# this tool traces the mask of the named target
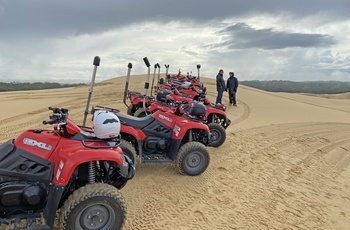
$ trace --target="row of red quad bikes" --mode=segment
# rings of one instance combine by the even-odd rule
[[[93,62],[94,67],[82,126],[68,118],[68,108],[49,108],[52,112],[48,120],[42,122],[53,125],[53,129],[44,129],[38,128],[26,130],[19,136],[0,145],[0,223],[19,229],[46,230],[53,229],[56,217],[58,217],[58,229],[72,229],[101,230],[121,229],[124,224],[127,213],[126,203],[120,191],[135,174],[135,166],[139,163],[174,163],[181,174],[195,176],[202,174],[208,168],[210,156],[206,146],[218,147],[224,143],[226,135],[225,130],[230,124],[230,120],[226,117],[225,106],[210,103],[206,97],[206,89],[200,81],[198,64],[198,77],[184,76],[180,74],[171,76],[166,73],[167,79],[158,79],[154,87],[156,69],[161,69],[156,63],[152,82],[151,95],[146,95],[149,88],[150,65],[148,59],[144,58],[148,71],[145,87],[145,94],[129,91],[128,88],[132,66],[129,62],[123,101],[126,105],[126,97],[132,101],[128,108],[128,114],[124,114],[117,109],[96,105],[89,110],[97,68],[100,64],[100,58],[96,56]],[[85,126],[88,114],[93,114],[93,127]]]

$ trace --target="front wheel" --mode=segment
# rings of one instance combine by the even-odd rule
[[[226,137],[226,131],[224,128],[224,127],[217,123],[211,123],[207,125],[210,131],[210,135],[209,146],[214,147],[218,147],[222,145],[225,141]]]
[[[209,153],[206,148],[202,143],[196,142],[188,142],[181,147],[177,155],[176,162],[177,167],[180,173],[186,175],[192,176],[196,176],[201,174],[205,171],[209,164],[210,158]]]
[[[78,189],[71,195],[68,198],[61,209],[60,218],[60,229],[69,230],[78,230],[82,229],[87,230],[108,230],[121,229],[124,223],[126,216],[126,204],[124,199],[119,190],[110,185],[101,183],[97,183],[95,184],[88,184]]]

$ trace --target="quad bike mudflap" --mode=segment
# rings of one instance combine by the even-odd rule
[[[107,139],[99,138],[93,133],[85,132],[71,120],[68,117],[68,110],[61,108],[49,108],[53,112],[49,120],[43,121],[43,124],[54,124],[54,130],[33,129],[25,131],[15,139],[11,139],[0,145],[0,222],[12,229],[21,229],[42,230],[53,229],[56,213],[59,213],[58,225],[59,229],[75,230],[80,229],[92,230],[99,229],[109,230],[122,228],[126,216],[126,203],[119,190],[126,184],[128,180],[133,178],[135,171],[132,161],[124,155],[120,147],[120,136]]]

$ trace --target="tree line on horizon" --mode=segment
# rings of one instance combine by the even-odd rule
[[[26,83],[22,83],[14,82],[8,83],[0,82],[0,92],[12,91],[31,90],[50,89],[61,88],[72,87],[76,86],[83,85],[82,83],[76,84],[62,84],[54,82],[40,82]]]
[[[314,81],[298,82],[282,80],[274,80],[266,81],[254,80],[249,81],[239,81],[240,84],[259,89],[272,92],[302,93],[323,94],[337,94],[350,92],[350,82],[332,81]]]
[[[350,82],[330,81],[316,81],[298,82],[282,80],[274,80],[266,81],[254,80],[249,81],[239,81],[240,84],[259,89],[272,92],[302,93],[325,94],[336,94],[350,92]],[[49,89],[60,88],[73,87],[81,85],[85,85],[83,83],[73,84],[62,84],[55,82],[44,82],[24,83],[20,83],[16,82],[6,83],[0,82],[0,92],[12,91],[31,90]]]

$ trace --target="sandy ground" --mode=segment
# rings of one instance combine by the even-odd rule
[[[271,93],[243,86],[240,86],[237,93],[238,107],[228,107],[227,114],[233,123],[227,130],[227,138],[225,144],[218,148],[209,148],[211,159],[208,169],[201,176],[193,177],[179,175],[172,165],[164,164],[138,164],[136,177],[128,183],[122,192],[126,199],[128,208],[128,217],[124,229],[273,229],[350,229],[350,100],[348,95],[318,97],[298,94],[278,93]],[[0,143],[15,137],[25,129],[43,127],[42,120],[47,119],[50,114],[47,106],[65,107],[70,110],[70,117],[78,123],[82,124],[88,91],[88,85],[74,88],[36,91],[0,93]],[[113,107],[126,112],[126,107],[122,102],[125,78],[117,78],[99,84],[95,86],[91,105],[101,105]],[[144,76],[135,76],[130,82],[130,89],[142,92]],[[216,96],[214,79],[202,79],[208,89],[208,96],[212,102]],[[223,99],[227,103],[227,93]]]

